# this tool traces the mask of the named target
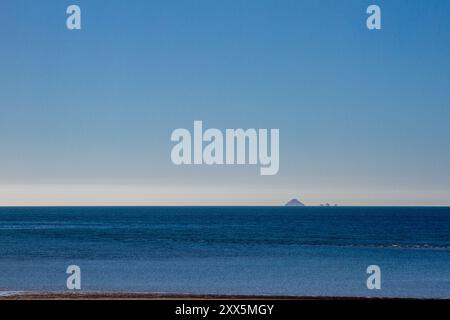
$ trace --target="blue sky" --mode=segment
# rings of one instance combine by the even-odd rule
[[[155,1],[45,1],[3,0],[0,4],[0,41],[0,205],[41,204],[249,204],[278,205],[296,196],[309,205],[329,202],[347,205],[450,205],[450,1],[401,0],[391,1],[276,1],[272,0],[222,1],[199,0]],[[277,176],[261,177],[257,166],[174,166],[170,159],[170,133],[177,128],[192,128],[193,120],[203,120],[205,127],[226,128],[280,128],[280,170]],[[366,7],[374,2],[382,9],[382,31],[369,31],[366,27]],[[71,4],[80,5],[82,12],[82,31],[66,30],[66,7]]]

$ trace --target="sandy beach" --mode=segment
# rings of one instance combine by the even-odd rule
[[[302,296],[252,295],[225,295],[203,294],[185,294],[163,293],[155,293],[145,292],[141,293],[113,292],[76,292],[72,293],[64,292],[11,292],[6,294],[0,295],[0,300],[254,300],[258,301],[263,300],[340,300],[344,301],[347,300],[425,300],[423,299],[406,298],[354,297],[314,297]]]

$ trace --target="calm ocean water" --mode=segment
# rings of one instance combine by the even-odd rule
[[[66,290],[66,267],[71,264],[80,265],[82,272],[82,289],[88,291],[112,291],[192,293],[309,295],[316,296],[378,296],[450,298],[450,208],[413,207],[407,208],[365,207],[115,207],[80,208],[0,208],[0,291]],[[381,266],[382,290],[368,290],[366,286],[366,267],[373,264]]]

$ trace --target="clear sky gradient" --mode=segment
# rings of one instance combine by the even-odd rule
[[[149,1],[145,0],[45,1],[1,0],[0,8],[0,205],[279,205],[294,197],[310,205],[328,202],[343,205],[450,205],[450,0],[347,1],[251,0],[214,1],[208,0]],[[202,120],[205,127],[225,128],[280,128],[280,170],[277,176],[259,176],[259,166],[174,166],[170,159],[170,133],[177,128],[192,128],[193,120]],[[369,31],[366,27],[366,7],[376,3],[382,8],[382,31]],[[71,4],[80,5],[82,12],[82,31],[66,30],[66,7]]]

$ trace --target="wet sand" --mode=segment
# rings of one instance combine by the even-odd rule
[[[182,294],[150,293],[137,293],[115,292],[88,292],[78,293],[56,292],[21,292],[19,293],[10,293],[6,295],[0,296],[0,300],[419,300],[417,299],[387,298],[359,297],[318,297],[296,296],[278,296],[256,295],[236,295]]]

